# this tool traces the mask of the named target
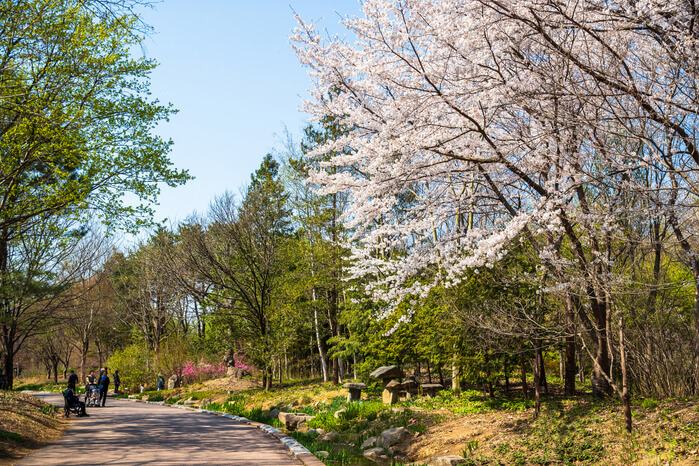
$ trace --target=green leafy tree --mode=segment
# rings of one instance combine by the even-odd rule
[[[188,267],[198,275],[199,279],[209,284],[207,298],[217,306],[218,319],[226,321],[231,339],[243,343],[243,349],[256,365],[262,368],[265,389],[271,388],[272,378],[272,361],[275,345],[275,324],[274,313],[280,309],[279,299],[283,295],[282,286],[288,266],[285,249],[291,230],[287,205],[287,195],[278,176],[278,164],[269,154],[253,175],[240,203],[236,203],[232,195],[226,194],[216,199],[211,206],[208,225],[202,220],[199,228],[188,228],[183,240],[189,247],[185,248]]]
[[[140,44],[142,22],[129,11],[134,2],[124,1],[109,2],[65,0],[1,0],[0,5],[2,24],[0,31],[0,293],[0,329],[5,337],[5,367],[11,373],[15,351],[10,344],[17,326],[25,326],[12,303],[21,289],[14,286],[16,272],[10,266],[13,243],[38,224],[49,222],[51,228],[61,228],[61,223],[50,223],[52,215],[82,219],[97,216],[106,224],[134,230],[150,220],[152,209],[148,206],[157,199],[160,183],[176,186],[190,178],[187,172],[173,169],[167,155],[171,143],[151,133],[158,121],[167,120],[173,109],[149,98],[148,76],[156,64],[152,60],[131,57],[131,50]],[[134,207],[126,201],[127,193],[142,202]]]
[[[347,253],[344,243],[346,239],[346,232],[340,219],[347,206],[347,194],[337,193],[326,195],[317,193],[318,186],[311,184],[308,180],[309,173],[313,171],[326,171],[331,174],[336,173],[336,168],[323,166],[322,162],[337,154],[333,152],[313,157],[306,155],[316,147],[339,138],[347,133],[347,129],[341,125],[333,118],[327,117],[316,126],[310,125],[305,128],[300,154],[291,153],[288,161],[290,172],[290,184],[294,192],[294,214],[297,221],[302,242],[306,247],[306,262],[312,315],[324,381],[328,381],[328,358],[332,365],[330,377],[334,384],[338,383],[342,375],[342,358],[347,356],[346,349],[328,347],[344,341],[340,315],[343,304],[345,288],[343,268]],[[319,315],[324,315],[325,319],[319,319]]]

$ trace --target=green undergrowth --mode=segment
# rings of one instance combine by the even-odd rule
[[[246,408],[244,395],[239,394],[231,396],[226,400],[222,402],[215,402],[207,405],[206,409],[213,411],[221,412],[232,415],[244,417],[252,421],[263,423],[279,428],[283,427],[282,423],[277,418],[273,418],[269,415],[269,411],[264,410],[259,406]]]
[[[188,399],[197,400],[210,399],[216,395],[222,395],[226,393],[219,390],[208,390],[204,391],[200,391],[188,392],[180,397],[185,400]]]
[[[490,412],[495,411],[525,411],[534,407],[534,401],[530,399],[526,400],[519,398],[500,396],[491,397],[479,391],[473,390],[467,390],[461,393],[456,393],[442,389],[437,397],[432,398],[424,397],[418,397],[404,403],[405,405],[419,407],[423,409],[432,410],[446,409],[457,415],[461,415]]]
[[[38,383],[25,383],[19,382],[14,384],[14,391],[27,391],[46,392],[59,393],[65,390],[67,386],[67,382],[61,383],[48,382]],[[83,393],[85,388],[76,387],[79,393]]]

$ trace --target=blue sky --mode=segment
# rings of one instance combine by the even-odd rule
[[[157,222],[167,218],[170,224],[183,220],[194,211],[204,214],[213,198],[227,190],[237,193],[260,163],[265,154],[283,147],[285,126],[298,143],[308,116],[299,112],[302,97],[311,86],[305,70],[300,67],[289,43],[288,36],[296,24],[293,11],[332,33],[343,34],[338,15],[357,15],[360,7],[357,0],[312,1],[240,0],[165,0],[143,14],[144,20],[156,30],[145,42],[146,56],[157,60],[161,65],[152,73],[151,94],[162,102],[171,102],[179,111],[170,121],[159,126],[156,133],[175,142],[170,157],[176,167],[188,169],[195,179],[177,189],[163,188],[159,205],[155,207]]]

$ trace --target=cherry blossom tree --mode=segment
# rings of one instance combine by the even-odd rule
[[[553,279],[541,292],[555,292],[566,298],[568,363],[575,364],[575,319],[582,323],[594,347],[593,390],[604,394],[616,387],[628,406],[628,392],[611,378],[612,316],[623,330],[623,314],[614,306],[614,295],[625,291],[625,278],[614,272],[614,259],[623,249],[627,222],[642,219],[665,219],[671,224],[693,270],[696,262],[685,232],[688,194],[695,191],[696,146],[692,128],[696,120],[694,15],[689,3],[680,2],[516,1],[404,1],[370,0],[363,2],[363,16],[343,21],[356,40],[353,44],[337,37],[326,39],[303,20],[292,38],[300,61],[309,68],[315,90],[304,108],[319,119],[330,115],[353,131],[316,149],[318,155],[334,151],[339,154],[324,164],[337,170],[319,170],[310,176],[326,193],[349,192],[351,206],[344,220],[354,233],[354,277],[372,277],[370,289],[375,299],[387,302],[387,313],[400,301],[424,298],[436,284],[457,285],[467,270],[493,266],[515,241],[529,241]],[[657,173],[656,183],[639,182],[640,173]],[[623,331],[617,341],[623,349]]]

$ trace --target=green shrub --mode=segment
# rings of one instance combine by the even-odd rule
[[[334,417],[334,412],[320,412],[312,419],[307,423],[309,427],[314,428],[321,428],[327,431],[337,430],[338,423],[338,419]]]
[[[162,393],[156,392],[156,393],[148,395],[148,401],[157,402],[164,401],[164,396]]]
[[[641,407],[645,409],[654,409],[658,406],[658,401],[652,398],[646,398],[641,402]]]
[[[236,401],[228,401],[223,404],[223,411],[229,414],[239,416],[244,416],[245,410],[245,406],[242,402]]]
[[[120,351],[115,352],[107,361],[105,365],[110,368],[118,369],[122,387],[128,387],[131,392],[135,392],[139,386],[149,384],[154,385],[158,375],[152,371],[146,369],[149,365],[150,351],[146,348],[136,345],[132,345]]]

